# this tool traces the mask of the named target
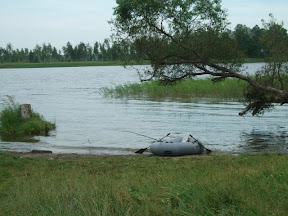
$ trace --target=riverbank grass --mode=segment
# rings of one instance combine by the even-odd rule
[[[174,85],[162,85],[158,82],[154,81],[139,83],[130,83],[122,85],[119,85],[112,87],[101,88],[101,92],[105,97],[126,98],[148,98],[152,99],[167,98],[225,98],[241,99],[244,97],[243,93],[243,89],[245,85],[243,81],[235,79],[227,79],[223,81],[219,82],[212,82],[211,79],[198,79],[194,80],[190,79],[175,83]]]
[[[5,101],[3,109],[0,113],[0,134],[5,138],[17,138],[25,136],[38,135],[47,135],[49,131],[55,129],[56,127],[55,123],[52,123],[45,120],[43,116],[33,110],[32,110],[30,118],[25,119],[21,118],[20,105],[16,103],[11,99]]]
[[[42,68],[61,67],[77,67],[96,66],[114,66],[123,65],[124,63],[120,61],[82,61],[78,62],[52,62],[32,63],[2,63],[0,64],[0,68]]]
[[[14,63],[0,63],[0,69],[3,68],[39,68],[60,67],[75,67],[96,66],[122,66],[126,64],[124,63],[126,62],[118,60],[120,61],[86,61],[66,62],[51,62],[31,63],[18,62]],[[246,58],[245,61],[247,63],[254,63],[263,62],[264,60],[265,59]],[[140,64],[138,61],[132,61],[128,64],[136,65]],[[149,65],[149,61],[141,61],[141,64],[147,65]]]
[[[2,215],[140,215],[267,215],[288,215],[288,206],[288,170],[287,165],[288,155],[265,154],[261,155],[217,156],[162,157],[150,156],[85,157],[78,157],[67,159],[62,156],[57,159],[41,158],[27,158],[0,153],[0,211]]]

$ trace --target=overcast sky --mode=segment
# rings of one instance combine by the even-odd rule
[[[69,41],[74,46],[81,42],[93,44],[97,41],[102,43],[104,39],[109,37],[111,33],[111,27],[106,21],[111,20],[113,13],[113,9],[116,5],[116,0],[0,0],[0,47],[5,47],[8,42],[12,43],[14,49],[19,48],[34,48],[37,44],[50,43],[60,49]],[[232,30],[238,24],[244,24],[251,28],[257,24],[261,27],[261,19],[269,20],[268,13],[273,13],[274,17],[279,21],[284,21],[286,30],[288,27],[288,0],[222,0],[222,7],[228,10],[228,19],[231,23]]]

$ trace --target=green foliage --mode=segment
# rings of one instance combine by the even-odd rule
[[[287,67],[287,48],[288,40],[287,31],[283,28],[283,24],[277,24],[273,18],[268,24],[263,22],[265,31],[262,31],[259,27],[255,27],[251,30],[243,25],[237,25],[234,34],[227,28],[226,11],[221,8],[221,1],[183,0],[142,1],[138,0],[118,0],[114,12],[115,18],[112,22],[116,29],[116,38],[120,41],[128,41],[135,46],[136,51],[143,54],[146,60],[150,61],[151,69],[145,71],[140,75],[145,78],[141,81],[158,80],[165,84],[172,84],[180,80],[206,75],[210,75],[214,81],[236,78],[247,82],[250,86],[247,90],[246,96],[248,103],[247,107],[238,115],[243,115],[252,110],[253,115],[260,113],[267,108],[271,107],[272,103],[287,104]],[[241,73],[241,67],[244,61],[245,53],[249,54],[245,57],[251,56],[256,57],[266,57],[268,65],[254,77]],[[263,78],[273,84],[262,82]]]
[[[44,43],[41,45],[36,45],[34,49],[29,50],[28,48],[23,49],[14,49],[12,44],[9,42],[5,48],[0,47],[0,64],[19,63],[32,63],[30,64],[49,63],[54,64],[54,63],[88,61],[88,62],[109,61],[117,61],[121,60],[123,55],[131,56],[135,56],[131,48],[130,50],[129,44],[124,45],[126,50],[126,47],[129,51],[125,50],[121,44],[115,43],[111,43],[109,39],[105,39],[103,43],[95,42],[93,47],[89,44],[81,42],[74,47],[69,41],[66,45],[62,47],[62,51],[58,50],[49,43],[48,44]]]
[[[249,86],[246,90],[246,97],[248,102],[254,104],[253,114],[262,113],[267,109],[272,108],[275,102],[282,104],[283,103],[287,103],[288,81],[288,37],[287,30],[283,28],[283,23],[278,23],[275,19],[271,13],[269,22],[262,21],[265,30],[260,40],[264,47],[265,45],[265,65],[256,73],[255,80],[263,86],[276,89],[274,92],[270,91],[260,91],[257,87],[253,86]],[[284,96],[279,96],[282,94]]]
[[[119,41],[128,41],[134,46],[136,51],[142,55],[144,59],[149,61],[153,69],[144,71],[143,76],[148,80],[159,80],[163,83],[172,83],[184,79],[193,78],[197,76],[210,74],[218,77],[227,78],[231,70],[238,71],[243,61],[243,53],[237,49],[236,41],[231,37],[231,33],[227,28],[226,11],[221,8],[221,1],[203,1],[199,0],[193,1],[183,0],[179,1],[173,0],[151,1],[146,2],[138,0],[124,1],[117,1],[118,6],[114,10],[115,19],[112,22],[116,29],[115,37]]]
[[[260,43],[260,39],[262,36],[265,30],[264,29],[260,29],[258,25],[255,26],[251,29],[248,27],[244,25],[238,24],[235,28],[234,33],[233,31],[233,36],[236,40],[238,47],[245,53],[246,57],[253,58],[263,58],[264,56],[264,48],[263,44]]]
[[[11,97],[9,99],[5,101],[3,109],[0,113],[0,133],[2,136],[7,138],[12,137],[20,137],[34,135],[48,135],[48,131],[55,129],[55,124],[50,122],[46,121],[43,116],[36,112],[32,110],[31,118],[26,119],[22,119],[21,117],[19,104],[15,103],[14,102]]]
[[[230,156],[200,156],[170,158],[152,156],[148,158],[144,156],[91,158],[78,157],[73,159],[67,159],[63,157],[54,160],[42,158],[34,159],[14,157],[0,153],[0,207],[2,215],[151,215],[269,215],[287,215],[288,199],[287,195],[288,185],[287,155],[252,155]]]
[[[104,96],[116,97],[139,98],[144,98],[157,99],[161,98],[168,99],[182,99],[187,100],[195,98],[229,98],[240,99],[244,97],[243,93],[243,89],[245,85],[245,82],[234,79],[227,79],[223,81],[214,83],[209,79],[203,79],[193,80],[187,79],[172,85],[163,85],[156,81],[137,83],[127,84],[115,86],[114,88],[102,88],[101,90]]]
[[[266,46],[265,47],[265,57],[266,62],[271,63],[287,63],[288,61],[288,49],[287,51],[288,43],[288,37],[287,30],[282,26],[285,24],[281,23],[277,22],[277,21],[271,13],[269,22],[264,22],[266,21],[262,20],[262,24],[265,30],[262,37],[261,38],[261,43]]]

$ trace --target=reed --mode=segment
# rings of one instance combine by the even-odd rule
[[[178,157],[134,156],[102,157],[95,158],[79,157],[68,159],[61,157],[53,160],[45,158],[29,158],[10,156],[4,153],[0,154],[0,214],[5,215],[140,215],[267,215],[287,215],[288,196],[287,198],[288,181],[287,155],[268,154],[264,155],[218,156],[200,156]]]
[[[27,136],[32,135],[47,135],[49,131],[55,129],[56,125],[53,123],[46,121],[43,116],[33,110],[30,118],[26,119],[21,119],[20,109],[20,105],[14,102],[10,96],[9,100],[4,101],[4,107],[0,114],[0,134],[5,138],[11,138]]]
[[[107,97],[109,96],[112,97],[121,98],[125,97],[129,98],[148,98],[152,99],[163,98],[198,98],[202,97],[209,98],[234,98],[239,99],[243,98],[243,90],[245,83],[242,81],[235,79],[227,79],[221,82],[214,83],[209,79],[198,79],[196,80],[187,80],[179,82],[173,85],[162,85],[155,81],[139,83],[132,83],[121,85],[116,86],[111,88],[107,87],[101,89],[102,94]]]

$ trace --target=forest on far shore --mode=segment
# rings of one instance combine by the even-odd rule
[[[82,42],[74,46],[69,42],[59,50],[50,44],[43,43],[42,45],[36,45],[34,49],[23,48],[19,49],[14,49],[12,44],[8,43],[5,47],[0,47],[0,63],[35,63],[52,62],[97,61],[120,61],[128,58],[128,59],[132,60],[141,58],[141,53],[137,53],[131,44],[128,43],[124,44],[120,44],[106,38],[103,43],[95,42],[93,45]],[[265,45],[261,43],[261,38],[266,30],[256,25],[252,28],[247,27],[246,25],[238,24],[233,31],[230,32],[231,38],[235,39],[236,45],[240,50],[244,52],[246,58],[264,58],[265,54]]]

